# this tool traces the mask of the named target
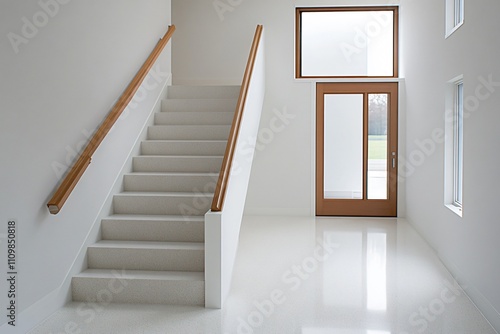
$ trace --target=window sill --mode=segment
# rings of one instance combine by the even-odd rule
[[[447,39],[455,32],[464,24],[464,22],[463,20],[455,26],[449,30],[448,29],[445,35],[445,39]]]
[[[461,207],[457,207],[457,206],[450,204],[444,205],[454,213],[460,217],[462,217],[463,213],[463,209]]]

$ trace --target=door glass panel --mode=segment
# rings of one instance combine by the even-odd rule
[[[363,94],[324,94],[324,198],[335,199],[363,199]]]
[[[368,164],[367,187],[367,193],[368,199],[389,199],[387,194],[388,186],[387,180],[388,176],[388,162],[387,158],[388,136],[388,94],[368,94]]]

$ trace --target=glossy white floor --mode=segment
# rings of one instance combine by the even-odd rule
[[[386,219],[281,218],[247,217],[244,221],[231,294],[223,311],[191,307],[136,305],[93,305],[82,303],[68,304],[30,333],[176,333],[225,333],[370,334],[447,333],[487,334],[495,332],[458,286],[428,246],[404,220]]]

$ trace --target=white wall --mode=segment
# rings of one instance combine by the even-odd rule
[[[426,238],[488,319],[500,331],[500,266],[498,237],[500,233],[499,217],[496,211],[500,181],[498,174],[500,159],[498,152],[500,115],[497,108],[500,104],[500,47],[498,36],[500,25],[497,15],[500,10],[500,2],[495,0],[465,1],[465,24],[445,41],[445,14],[444,1],[423,0],[419,1],[402,0],[402,29],[403,75],[406,79],[407,117],[407,151],[405,168],[407,189],[407,218]],[[464,126],[464,210],[462,219],[444,206],[444,145],[438,140],[431,139],[433,131],[445,130],[445,100],[446,82],[461,74],[464,76],[467,117]],[[490,87],[485,86],[479,78],[487,79],[491,75],[495,85]],[[477,109],[472,102],[479,102]]]
[[[256,24],[263,24],[266,30],[266,96],[257,145],[257,149],[247,201],[246,212],[250,214],[290,214],[309,215],[314,214],[313,189],[314,180],[313,149],[314,113],[312,83],[305,81],[294,80],[295,6],[352,5],[352,1],[343,0],[316,1],[262,0],[240,1],[172,0],[173,23],[178,27],[177,39],[173,53],[173,83],[223,83],[240,84],[249,47]],[[213,3],[224,3],[225,7],[217,12]],[[379,1],[357,1],[357,4],[375,4]]]
[[[60,174],[73,162],[74,154],[98,126],[145,60],[170,23],[170,0],[151,0],[144,2],[116,0],[108,1],[31,0],[27,1],[3,1],[0,5],[0,148],[1,163],[0,182],[0,234],[4,233],[8,219],[15,218],[18,224],[18,313],[25,324],[34,319],[22,318],[23,312],[60,289],[132,147],[155,101],[156,88],[143,96],[136,96],[136,107],[125,113],[95,154],[92,163],[59,215],[49,215],[46,205],[60,179]],[[161,57],[156,77],[164,81],[170,71],[169,48]],[[13,48],[8,36],[22,42]],[[2,281],[2,310],[5,300],[4,286]],[[29,28],[25,20],[38,25]],[[41,312],[51,312],[52,304]],[[5,244],[0,240],[3,258]],[[150,77],[150,84],[154,85],[155,78]],[[49,314],[36,314],[43,317]]]

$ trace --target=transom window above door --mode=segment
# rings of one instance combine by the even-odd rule
[[[338,77],[359,78],[398,77],[398,6],[378,6],[376,7],[346,7],[296,8],[296,78],[334,78]]]

